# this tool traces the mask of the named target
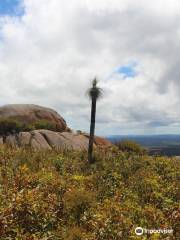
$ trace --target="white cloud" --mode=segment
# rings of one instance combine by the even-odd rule
[[[25,14],[21,17],[0,17],[0,71],[1,93],[0,104],[11,103],[35,103],[56,108],[65,118],[71,127],[85,130],[89,129],[88,122],[90,110],[90,104],[85,97],[85,92],[89,85],[92,78],[97,75],[101,81],[101,85],[104,89],[104,99],[98,104],[97,123],[97,130],[98,134],[145,133],[166,132],[178,132],[180,129],[178,121],[180,117],[180,111],[178,107],[180,103],[180,98],[178,92],[180,88],[179,59],[180,51],[179,47],[180,35],[179,21],[180,17],[180,2],[176,0],[154,0],[150,1],[142,0],[135,1],[131,0],[95,0],[68,0],[24,0]],[[134,78],[124,79],[121,75],[112,74],[117,67],[128,64],[133,61],[138,62],[136,69],[139,74]]]

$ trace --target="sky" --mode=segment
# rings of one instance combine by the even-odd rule
[[[179,69],[180,43],[180,0],[174,0],[89,0],[0,0],[0,106],[13,103],[30,103],[50,107],[59,112],[65,119],[68,125],[73,129],[89,132],[90,110],[90,102],[86,95],[86,90],[90,87],[92,79],[96,76],[99,80],[99,85],[103,90],[103,98],[97,103],[97,116],[96,133],[100,135],[127,134],[180,134],[180,73]]]
[[[12,16],[13,15],[18,16],[23,14],[23,8],[22,8],[20,0],[0,0],[0,14],[3,15],[8,15]]]

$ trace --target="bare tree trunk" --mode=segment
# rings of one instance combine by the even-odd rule
[[[91,114],[91,118],[90,131],[89,141],[88,156],[88,160],[90,164],[94,163],[93,152],[94,135],[95,129],[95,125],[96,109],[96,98],[92,98]]]

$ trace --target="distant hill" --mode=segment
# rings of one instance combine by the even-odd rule
[[[155,155],[153,154],[172,156],[180,156],[180,135],[172,135],[168,134],[170,135],[112,135],[107,137],[110,141],[114,143],[118,141],[126,139],[134,141],[149,149],[150,153],[150,154]]]

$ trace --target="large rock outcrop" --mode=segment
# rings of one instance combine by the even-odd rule
[[[0,107],[0,118],[11,118],[25,124],[31,124],[37,121],[42,120],[46,120],[52,123],[56,126],[57,131],[68,131],[68,128],[66,123],[64,119],[55,111],[49,108],[44,107],[36,105],[30,104],[10,104],[12,105],[7,105]]]
[[[86,150],[88,149],[88,145],[89,139],[88,135],[78,134],[67,132],[56,132],[48,130],[33,130],[35,131],[27,132],[22,132],[18,134],[14,135],[10,135],[5,138],[4,141],[7,145],[14,147],[29,147],[38,150],[53,150],[51,149],[60,150]],[[95,137],[94,147],[98,147],[101,146],[105,147],[109,147],[112,145],[109,141],[99,137]]]
[[[32,124],[37,121],[42,120],[46,120],[51,123],[55,125],[57,131],[52,131],[44,129],[33,130],[28,132],[22,132],[14,134],[9,135],[9,133],[5,136],[0,136],[0,144],[6,144],[13,147],[28,147],[39,150],[53,150],[51,149],[60,150],[65,150],[63,149],[72,150],[88,150],[89,136],[86,134],[82,134],[74,133],[68,128],[66,123],[64,119],[55,111],[51,109],[35,105],[27,104],[14,104],[12,105],[6,105],[0,108],[0,119],[6,118],[16,120],[21,123],[26,125],[28,124]],[[108,147],[112,145],[109,141],[99,137],[95,137],[94,146],[99,146]]]

